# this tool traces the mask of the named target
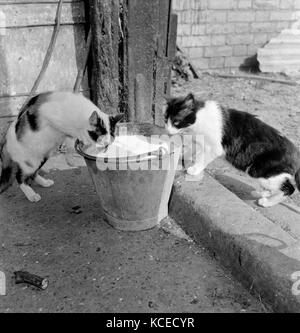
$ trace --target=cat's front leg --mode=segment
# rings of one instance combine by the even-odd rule
[[[210,146],[206,145],[204,149],[204,153],[203,154],[203,150],[197,153],[196,156],[196,160],[194,164],[186,170],[189,175],[196,176],[202,173],[207,166],[219,155],[213,151]]]
[[[195,161],[193,165],[187,168],[187,173],[192,176],[196,176],[201,174],[204,170],[206,166],[205,161],[205,155],[202,150],[199,151],[198,150],[195,156],[194,154]]]
[[[64,154],[65,152],[65,157],[64,155],[67,164],[72,167],[76,166],[76,161],[75,154],[76,152],[74,148],[75,141],[73,138],[67,137],[64,141],[63,146],[64,144],[65,149]]]
[[[193,137],[192,136],[192,141],[190,137],[190,142],[186,143],[184,150],[185,154],[183,159],[188,160],[194,162],[191,166],[187,168],[187,173],[192,176],[196,176],[201,174],[204,170],[205,166],[204,162],[205,152],[208,148],[205,149],[204,146],[203,138],[201,137],[202,140],[198,140]],[[185,142],[186,140],[188,138],[185,138]]]
[[[187,169],[187,173],[190,175],[194,176],[198,175],[202,172],[203,172],[204,169],[203,164],[197,164],[197,163],[192,166],[188,168]]]
[[[286,197],[284,193],[282,192],[280,192],[268,197],[263,197],[258,200],[258,205],[262,207],[271,207],[275,205],[280,203],[285,200]]]
[[[25,195],[27,199],[31,202],[37,202],[41,200],[41,196],[37,193],[28,185],[24,183],[21,183],[20,186],[20,188]]]

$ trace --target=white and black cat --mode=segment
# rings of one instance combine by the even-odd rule
[[[283,201],[286,196],[292,195],[295,190],[295,184],[300,191],[300,153],[294,144],[272,127],[266,124],[249,113],[223,107],[213,101],[201,101],[196,99],[192,93],[185,97],[169,99],[165,115],[166,128],[170,134],[190,133],[204,136],[204,145],[201,149],[204,156],[196,156],[195,164],[187,169],[188,174],[196,175],[202,172],[205,167],[217,157],[224,155],[226,160],[236,168],[245,172],[250,176],[257,179],[263,191],[258,193],[259,197],[258,204],[264,207],[272,206]]]
[[[0,193],[4,192],[16,179],[29,201],[36,202],[41,199],[40,195],[35,192],[28,184],[30,180],[34,180],[38,184],[43,187],[48,187],[53,185],[53,181],[42,177],[37,173],[50,156],[53,151],[68,138],[77,138],[86,145],[97,142],[103,146],[107,146],[114,140],[115,127],[117,122],[121,120],[122,115],[110,116],[103,112],[89,100],[81,95],[76,94],[69,92],[49,92],[37,95],[30,99],[27,104],[24,112],[11,124],[6,135],[4,145],[1,154],[2,170],[0,180]]]

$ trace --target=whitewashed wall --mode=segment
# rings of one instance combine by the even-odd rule
[[[0,137],[7,126],[7,122],[12,119],[12,116],[17,114],[21,105],[28,94],[41,68],[51,37],[55,23],[55,18],[58,0],[0,0]],[[65,0],[62,10],[61,23],[61,29],[58,36],[55,49],[47,71],[37,91],[62,90],[72,90],[76,78],[78,65],[82,62],[85,39],[85,16],[83,0]],[[81,90],[88,91],[87,77],[85,79]]]

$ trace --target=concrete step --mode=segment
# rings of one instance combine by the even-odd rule
[[[251,191],[255,190],[255,187],[253,185],[253,179],[243,176],[237,174],[232,172],[226,172],[221,174],[216,174],[215,177],[221,184],[232,192],[251,207],[259,212],[270,220],[275,224],[281,227],[285,231],[292,237],[296,240],[300,240],[300,207],[292,200],[288,198],[282,203],[272,207],[264,208],[257,205],[257,199],[251,195]]]
[[[274,311],[281,312],[300,312],[300,243],[298,237],[297,217],[286,227],[274,222],[269,218],[263,215],[257,208],[242,200],[206,173],[204,179],[198,182],[185,181],[184,175],[179,175],[175,181],[172,196],[170,202],[170,214],[187,234],[198,243],[205,247],[238,279],[248,288],[256,292],[258,296],[271,305]],[[232,181],[227,180],[227,188]],[[241,190],[240,184],[234,187]],[[274,208],[269,208],[273,215]]]

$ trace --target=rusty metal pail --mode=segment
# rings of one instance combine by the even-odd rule
[[[155,226],[164,218],[168,215],[168,203],[178,163],[180,152],[180,145],[174,141],[169,146],[169,150],[164,154],[160,151],[146,155],[150,158],[143,156],[132,156],[128,159],[118,158],[104,158],[87,155],[83,150],[79,142],[77,140],[75,147],[78,153],[84,157],[86,163],[99,198],[102,210],[109,224],[119,230],[134,231],[150,229]],[[142,135],[148,137],[154,135],[167,141],[169,137],[163,129],[157,126],[150,124],[123,123],[118,126],[117,134],[125,127],[127,135]]]

